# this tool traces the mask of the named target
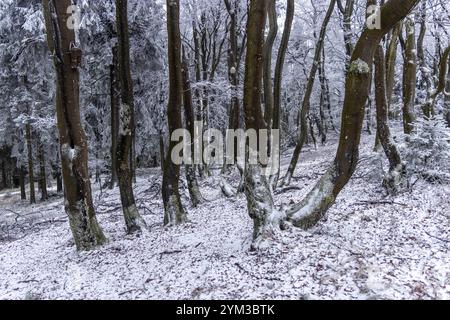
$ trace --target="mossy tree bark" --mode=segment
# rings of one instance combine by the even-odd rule
[[[325,39],[326,30],[336,4],[336,0],[331,0],[326,14],[322,24],[318,40],[316,44],[314,58],[310,71],[303,100],[300,111],[300,122],[298,138],[290,164],[283,180],[283,185],[289,185],[297,165],[299,157],[307,139],[308,133],[308,126],[307,119],[310,108],[310,101],[319,64]]]
[[[133,85],[131,75],[130,48],[128,26],[128,0],[116,0],[116,17],[118,40],[118,64],[121,95],[119,109],[119,128],[117,144],[117,156],[116,163],[123,213],[128,233],[140,232],[142,228],[146,228],[146,224],[140,214],[136,205],[133,187],[133,174],[131,157],[135,132],[135,123],[134,106]]]
[[[347,73],[340,139],[336,156],[331,166],[324,175],[302,201],[288,210],[287,217],[295,225],[305,229],[314,226],[322,218],[333,203],[340,192],[345,186],[355,171],[359,157],[359,146],[365,111],[365,107],[371,82],[372,64],[375,52],[382,38],[400,21],[406,17],[419,0],[391,0],[381,7],[381,29],[365,29],[359,39],[353,52],[348,74]]]
[[[167,112],[169,133],[169,149],[164,161],[163,170],[163,175],[162,194],[165,212],[164,217],[164,225],[171,225],[180,224],[186,221],[187,217],[181,202],[179,191],[179,184],[180,166],[175,164],[171,158],[172,152],[177,143],[170,139],[174,131],[182,128],[181,107],[182,109],[182,91],[183,87],[182,82],[181,45],[180,28],[180,7],[179,0],[166,0],[167,10],[168,49],[169,81],[169,100],[167,108]]]
[[[61,159],[65,193],[65,209],[68,216],[75,243],[78,250],[88,250],[104,243],[106,239],[97,221],[92,199],[91,186],[88,170],[88,151],[86,138],[80,117],[79,92],[79,64],[81,60],[81,51],[76,48],[75,31],[68,27],[69,14],[67,8],[73,4],[71,0],[43,0],[43,4],[48,46],[53,56],[57,79],[56,110],[59,135]]]

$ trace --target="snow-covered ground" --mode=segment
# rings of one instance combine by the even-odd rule
[[[450,185],[434,185],[417,180],[411,190],[394,198],[386,196],[380,181],[382,157],[372,152],[373,137],[364,136],[362,141],[361,160],[355,176],[341,194],[327,216],[318,226],[308,231],[291,228],[276,235],[268,249],[252,252],[248,250],[252,224],[247,214],[245,197],[241,195],[236,199],[226,199],[221,193],[217,176],[202,181],[202,193],[209,200],[197,209],[190,209],[186,191],[184,197],[190,220],[186,225],[165,229],[162,224],[163,215],[159,189],[161,179],[158,169],[139,171],[136,191],[139,207],[149,226],[149,230],[138,237],[126,235],[117,190],[99,190],[98,184],[94,185],[94,198],[99,221],[109,240],[108,244],[92,252],[76,252],[60,197],[53,197],[49,202],[32,206],[20,201],[20,194],[15,190],[0,193],[0,299],[302,299],[450,299]],[[293,180],[294,189],[275,195],[277,205],[286,205],[300,200],[324,171],[334,155],[337,141],[333,138],[327,145],[316,150],[310,148],[301,156],[300,163]],[[289,156],[288,152],[284,160],[286,166]]]

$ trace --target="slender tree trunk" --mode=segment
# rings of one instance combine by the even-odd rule
[[[21,193],[21,198],[22,200],[26,200],[26,196],[25,179],[25,174],[24,172],[25,170],[22,164],[19,169],[19,181]]]
[[[182,128],[181,110],[182,106],[182,73],[181,54],[180,21],[180,9],[179,0],[167,0],[167,19],[168,41],[169,88],[169,100],[167,110],[169,132],[169,149],[164,162],[162,193],[165,211],[164,220],[164,225],[170,225],[179,224],[185,222],[187,217],[181,202],[179,191],[179,183],[180,167],[173,162],[171,158],[172,152],[177,143],[170,138],[175,130]]]
[[[346,85],[344,103],[342,115],[341,134],[336,157],[331,166],[306,197],[297,205],[288,210],[287,215],[294,225],[305,229],[314,226],[326,213],[340,192],[346,185],[356,169],[359,157],[359,145],[365,110],[364,109],[368,96],[372,72],[371,68],[375,52],[381,40],[396,24],[407,16],[419,0],[391,0],[381,7],[381,29],[365,29],[357,43],[354,50],[346,79]]]
[[[400,22],[395,28],[392,33],[392,35],[388,46],[386,60],[386,93],[388,106],[388,110],[389,110],[392,102],[392,98],[395,81],[395,73],[397,53],[399,37],[402,30],[402,26],[404,25]]]
[[[410,19],[405,20],[406,30],[406,39],[404,57],[403,91],[403,125],[405,134],[411,134],[415,117],[414,109],[416,86],[416,47],[415,32],[414,21]]]
[[[28,160],[28,173],[29,177],[30,195],[30,203],[35,205],[36,201],[35,195],[34,176],[34,171],[32,143],[32,138],[31,125],[27,122],[25,129],[26,142],[27,146]]]
[[[446,93],[444,103],[444,113],[445,119],[447,123],[447,126],[450,127],[450,59],[446,59],[448,60],[447,68],[448,72],[447,70],[446,90],[445,88]]]
[[[267,126],[270,128],[272,127],[273,113],[273,107],[274,101],[272,79],[272,56],[273,46],[278,32],[278,28],[276,8],[276,0],[269,0],[268,10],[269,30],[264,46],[263,60],[264,62],[263,78],[264,88],[265,113],[264,115]]]
[[[39,141],[38,148],[38,154],[40,169],[40,179],[41,201],[45,201],[48,200],[47,181],[46,175],[45,154],[44,148],[42,142],[43,141]]]
[[[118,75],[118,57],[117,46],[114,46],[112,50],[112,57],[113,55],[112,63],[110,66],[110,79],[111,117],[111,172],[110,189],[113,189],[117,182],[117,146],[119,127],[119,115],[120,93],[120,89]]]
[[[133,94],[133,85],[131,76],[130,49],[128,27],[128,0],[116,0],[116,12],[118,39],[118,60],[121,95],[119,110],[119,128],[117,146],[117,160],[116,164],[123,212],[128,233],[141,232],[141,228],[146,228],[146,223],[140,215],[136,205],[133,188],[133,173],[131,157],[135,130],[134,99]]]
[[[191,147],[191,155],[194,155],[195,150],[194,146],[195,142],[194,138],[195,134],[195,116],[193,108],[191,85],[190,86],[189,66],[183,49],[182,58],[182,70],[183,92],[184,112],[186,124],[186,127],[190,134],[190,139],[189,143]],[[196,176],[194,164],[185,164],[186,176],[188,187],[189,192],[191,200],[193,207],[197,207],[202,201],[202,197]]]
[[[291,33],[295,10],[295,0],[288,0],[287,2],[286,15],[283,32],[277,57],[274,76],[273,114],[272,129],[277,130],[281,129],[280,123],[281,109],[281,87],[286,54],[288,47],[290,37]],[[278,167],[275,174],[271,178],[272,187],[276,188],[279,179],[280,169],[280,163],[278,163]],[[280,159],[281,156],[280,149],[274,151],[277,151]]]
[[[346,51],[347,63],[350,61],[354,47],[353,39],[352,34],[353,34],[352,29],[352,18],[354,10],[354,4],[355,0],[347,0],[346,3],[344,14],[344,21],[343,25],[344,33],[344,38]]]
[[[300,154],[307,139],[308,132],[307,131],[307,118],[310,108],[310,101],[312,93],[316,75],[321,57],[322,50],[324,43],[326,31],[336,3],[336,0],[331,0],[325,17],[322,24],[319,37],[317,41],[313,63],[309,75],[304,98],[301,107],[299,132],[296,146],[287,172],[283,180],[283,185],[289,185],[297,165]]]
[[[385,60],[384,55],[384,51],[381,45],[379,45],[375,54],[375,88],[377,128],[378,137],[380,142],[389,161],[389,173],[384,181],[384,185],[390,193],[397,193],[404,174],[405,168],[401,160],[400,154],[391,135],[388,123],[388,102],[386,88]]]

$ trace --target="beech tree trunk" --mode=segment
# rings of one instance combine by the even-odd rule
[[[105,243],[106,239],[97,221],[93,205],[88,168],[88,151],[86,138],[80,117],[79,94],[79,64],[81,60],[81,51],[77,49],[74,30],[68,28],[68,20],[70,16],[67,9],[73,2],[69,0],[44,0],[43,4],[48,46],[54,60],[57,79],[57,87],[56,108],[62,166],[65,194],[65,208],[68,215],[71,228],[77,250],[88,250],[98,245]]]
[[[186,127],[190,134],[190,139],[191,155],[194,155],[194,146],[195,142],[194,138],[195,134],[195,116],[193,108],[191,85],[190,84],[189,66],[183,49],[182,58],[182,71],[184,112],[186,124]],[[191,202],[193,207],[197,207],[203,200],[198,183],[196,176],[194,164],[185,164],[186,176]]]
[[[389,161],[389,172],[384,181],[384,185],[390,193],[397,193],[404,176],[405,168],[401,160],[400,154],[391,135],[388,123],[388,103],[386,85],[386,79],[384,50],[380,44],[375,52],[375,90],[376,108],[377,130],[378,138]]]
[[[315,80],[316,75],[319,65],[319,60],[321,59],[322,49],[324,44],[326,31],[336,3],[336,0],[331,0],[325,17],[322,24],[318,40],[316,45],[314,58],[309,75],[304,98],[301,107],[299,132],[296,146],[287,172],[283,180],[283,185],[289,185],[297,165],[300,154],[307,139],[308,132],[307,123],[307,118],[310,108],[310,101]]]
[[[416,52],[415,54],[416,48],[415,32],[414,21],[410,19],[405,20],[406,32],[406,39],[404,57],[403,91],[403,121],[404,133],[409,135],[412,131],[415,118],[414,107],[415,103],[416,83]]]
[[[250,0],[250,3],[247,26],[247,38],[248,36],[245,70],[244,95],[244,107],[246,130],[253,129],[257,131],[266,128],[261,109],[261,92],[262,88],[264,32],[267,13],[267,9],[269,4],[269,0]],[[253,245],[255,248],[277,228],[279,227],[277,216],[274,206],[269,184],[265,176],[262,175],[262,167],[258,164],[250,164],[247,159],[245,174],[245,193],[247,200],[248,212],[254,223],[253,239],[254,239]],[[247,144],[247,157],[258,152],[258,150],[254,150],[255,146],[251,146]]]
[[[172,161],[171,156],[173,150],[177,143],[171,140],[172,133],[176,130],[182,128],[181,107],[182,109],[182,70],[181,55],[180,20],[180,7],[179,0],[166,0],[167,10],[168,49],[169,81],[169,100],[167,108],[167,113],[169,132],[169,149],[164,161],[162,193],[165,211],[164,220],[164,225],[171,225],[180,224],[186,221],[187,217],[181,202],[179,191],[179,183],[180,167]]]
[[[121,95],[119,110],[119,128],[117,146],[117,156],[116,163],[123,213],[128,233],[141,232],[141,228],[146,228],[146,223],[140,215],[136,205],[133,188],[133,174],[131,158],[135,131],[133,85],[131,75],[131,69],[129,48],[128,15],[127,0],[116,0],[116,11],[118,42],[118,60]]]
[[[340,192],[346,185],[356,169],[359,157],[359,145],[365,110],[371,79],[374,54],[381,40],[396,24],[407,16],[419,0],[391,0],[381,7],[381,29],[370,29],[366,28],[363,32],[354,49],[346,80],[345,96],[343,109],[340,140],[336,156],[331,166],[306,197],[297,205],[287,211],[287,217],[294,225],[305,229],[314,226],[322,218],[333,203]]]

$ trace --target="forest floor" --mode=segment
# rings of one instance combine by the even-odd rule
[[[207,201],[197,209],[189,207],[187,190],[182,194],[188,209],[190,222],[179,227],[163,228],[163,215],[160,192],[160,173],[158,169],[139,170],[135,191],[141,213],[150,228],[139,237],[126,235],[117,190],[100,190],[98,183],[93,184],[95,205],[99,221],[109,241],[105,246],[90,252],[76,252],[60,195],[53,195],[50,201],[32,206],[20,200],[18,189],[0,192],[0,299],[450,299],[450,184],[433,185],[422,180],[415,181],[411,189],[395,197],[387,196],[381,184],[384,155],[373,152],[373,136],[364,135],[361,145],[361,158],[357,171],[326,216],[315,228],[305,231],[292,227],[275,235],[268,248],[255,252],[248,250],[253,225],[247,214],[245,197],[241,195],[234,199],[227,199],[220,192],[218,175],[205,179],[201,182],[202,192]],[[274,195],[279,206],[299,201],[310,189],[325,170],[335,154],[337,139],[333,138],[317,150],[310,147],[303,153],[292,184],[297,188]],[[283,158],[283,173],[288,163],[290,151]],[[236,172],[230,180],[236,186],[238,177]]]

